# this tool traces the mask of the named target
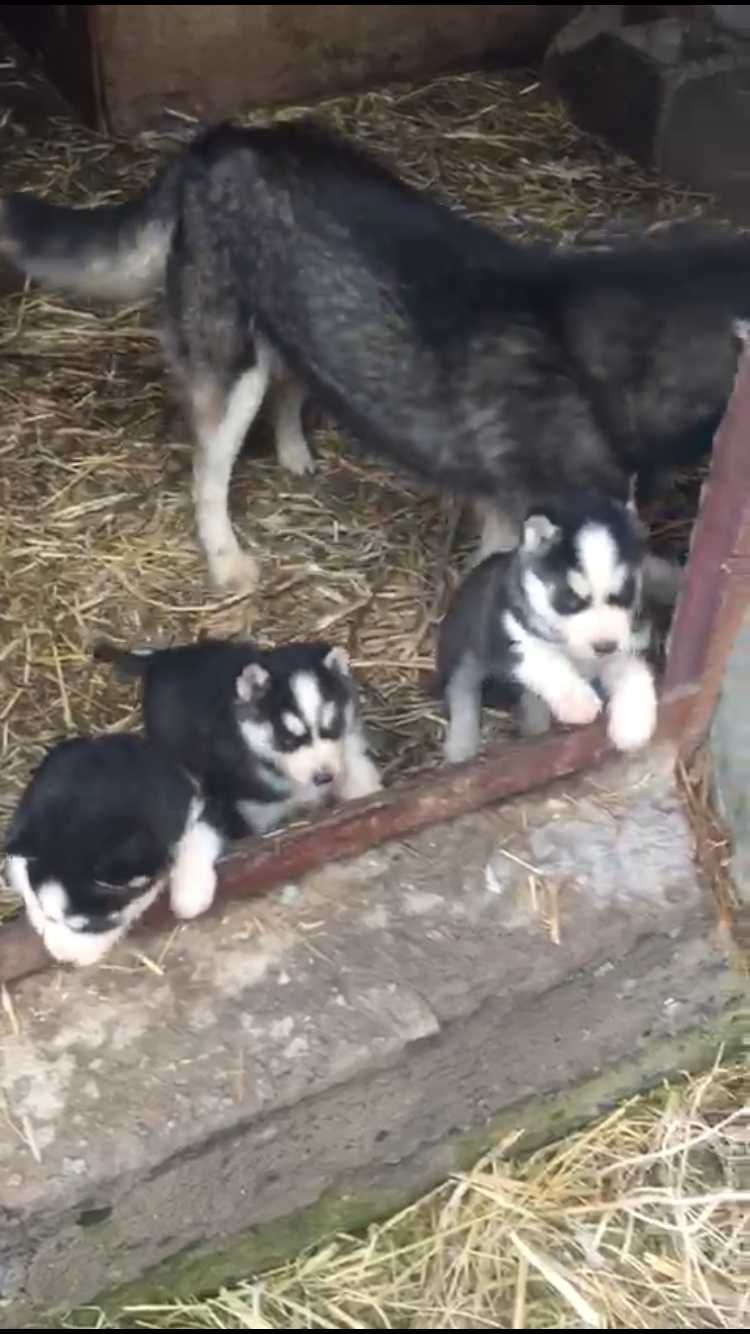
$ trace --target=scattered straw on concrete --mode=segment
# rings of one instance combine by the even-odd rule
[[[367,687],[366,710],[388,779],[436,760],[442,724],[436,703],[425,690],[432,663],[432,633],[466,553],[455,507],[350,451],[329,427],[317,430],[318,474],[300,483],[254,452],[238,468],[231,501],[238,528],[263,556],[263,582],[257,597],[219,599],[206,591],[203,561],[195,546],[190,494],[190,450],[183,425],[172,409],[149,308],[100,313],[50,294],[26,290],[0,300],[1,523],[0,528],[0,827],[4,824],[30,768],[53,740],[76,729],[125,729],[136,722],[135,695],[89,661],[90,644],[102,635],[127,643],[152,639],[175,643],[208,634],[251,634],[265,644],[320,634],[348,644]],[[388,159],[416,186],[437,190],[508,234],[569,240],[616,218],[666,219],[698,214],[702,202],[605,151],[574,128],[559,105],[541,99],[533,75],[448,77],[421,88],[393,89],[327,102],[320,115]],[[114,143],[62,119],[42,121],[43,133],[10,110],[0,115],[0,194],[19,187],[78,204],[109,202],[138,192],[160,161],[165,144],[148,135],[132,144]],[[23,77],[10,60],[0,63],[0,104],[11,109]]]
[[[265,1276],[255,1276],[209,1299],[125,1308],[111,1324],[100,1312],[89,1311],[85,1327],[228,1329],[741,1329],[750,1321],[750,1077],[746,1064],[729,1066],[623,1105],[604,1120],[527,1158],[514,1157],[523,1147],[522,1126],[466,1176],[453,1179],[413,1206],[359,1238],[340,1236]]]
[[[731,850],[730,835],[717,810],[712,788],[712,767],[709,747],[703,746],[693,758],[689,770],[681,765],[678,771],[678,778],[683,795],[686,812],[692,826],[696,860],[706,883],[712,888],[720,929],[724,932],[734,966],[750,979],[750,911],[741,901],[731,877]]]

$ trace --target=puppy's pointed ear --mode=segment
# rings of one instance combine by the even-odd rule
[[[256,705],[267,691],[270,684],[270,676],[267,670],[255,662],[247,665],[237,679],[236,684],[236,691],[238,699],[244,703]]]
[[[345,648],[337,646],[331,649],[323,660],[323,665],[328,669],[346,677],[351,677],[351,670],[349,656]]]
[[[528,553],[539,553],[550,548],[558,539],[560,535],[560,528],[552,522],[547,515],[540,513],[531,513],[526,519],[524,523],[521,544],[523,550]]]

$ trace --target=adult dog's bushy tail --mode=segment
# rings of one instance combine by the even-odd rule
[[[182,169],[181,155],[162,172],[140,198],[118,205],[84,208],[59,206],[27,194],[14,194],[0,201],[0,254],[27,276],[49,286],[98,299],[120,302],[142,299],[158,287],[163,278],[176,215],[178,186]]]

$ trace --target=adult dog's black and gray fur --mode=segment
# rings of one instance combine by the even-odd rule
[[[299,471],[310,463],[298,420],[302,393],[308,391],[364,445],[457,494],[490,500],[489,525],[510,521],[512,530],[537,496],[554,493],[561,481],[625,497],[628,476],[680,463],[708,448],[731,389],[738,352],[732,322],[750,313],[750,240],[736,238],[644,245],[605,252],[571,253],[512,245],[429,196],[416,192],[356,150],[308,126],[288,125],[264,129],[216,128],[197,138],[138,202],[85,212],[51,206],[24,195],[5,199],[0,220],[0,250],[32,277],[90,295],[137,298],[166,280],[165,347],[196,429],[196,518],[213,576],[219,584],[245,586],[255,577],[255,563],[238,546],[226,510],[232,464],[273,375],[286,369],[277,415],[282,452]]]

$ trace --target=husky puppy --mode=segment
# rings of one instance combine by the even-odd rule
[[[446,702],[449,720],[444,753],[449,762],[465,761],[475,755],[479,746],[482,701],[514,710],[521,731],[529,736],[548,730],[552,717],[564,724],[587,724],[594,720],[607,699],[609,736],[617,748],[626,752],[645,745],[656,725],[657,703],[652,671],[639,655],[648,639],[637,619],[641,602],[644,537],[632,503],[625,505],[596,493],[571,493],[527,515],[520,543],[514,551],[494,554],[475,567],[461,585],[441,626],[438,644],[438,683]]]
[[[750,315],[750,238],[670,239],[589,252],[510,244],[436,199],[410,188],[354,147],[307,125],[287,124],[266,128],[217,127],[197,136],[139,200],[82,211],[55,206],[21,193],[0,202],[0,252],[33,279],[92,296],[132,301],[164,285],[164,346],[195,433],[195,502],[198,532],[216,585],[246,589],[257,580],[257,562],[239,546],[228,515],[228,490],[234,461],[272,380],[282,385],[276,422],[280,453],[296,472],[312,466],[298,415],[306,391],[364,446],[458,496],[486,501],[491,546],[509,547],[517,541],[524,512],[563,484],[625,498],[630,473],[648,474],[689,461],[708,449],[732,388],[737,362],[735,323]]]
[[[123,675],[141,678],[145,727],[148,737],[198,781],[211,816],[228,838],[265,833],[296,816],[336,798],[344,800],[370,795],[381,787],[376,767],[368,756],[355,685],[344,649],[319,643],[293,643],[264,653],[250,643],[208,641],[175,648],[126,652],[102,643],[95,650],[96,659],[113,662]]]
[[[33,776],[18,805],[6,838],[6,871],[10,886],[23,898],[30,923],[42,937],[49,953],[60,962],[85,966],[99,961],[153,902],[167,882],[172,910],[181,918],[194,917],[211,906],[216,886],[215,864],[223,840],[204,813],[204,804],[185,772],[150,742],[129,734],[68,739],[51,749]]]

